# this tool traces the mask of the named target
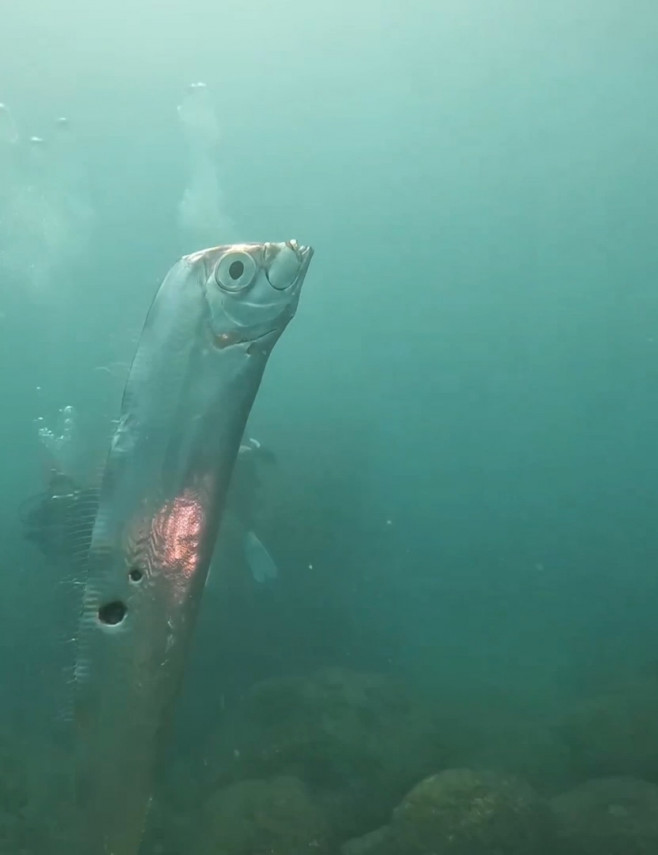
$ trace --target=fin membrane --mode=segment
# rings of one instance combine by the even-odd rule
[[[248,530],[245,535],[244,544],[244,554],[252,576],[255,581],[262,584],[268,581],[272,581],[277,579],[279,574],[277,565],[272,557],[266,548],[257,536],[252,530]]]

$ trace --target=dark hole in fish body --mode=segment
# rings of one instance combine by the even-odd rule
[[[143,573],[138,567],[133,567],[129,572],[129,578],[132,582],[137,583],[141,581],[143,577]]]
[[[236,260],[230,265],[229,270],[229,274],[233,280],[237,280],[241,277],[244,272],[244,262]]]
[[[98,617],[101,623],[112,626],[120,624],[123,620],[127,612],[126,605],[120,601],[113,601],[100,607],[98,613]]]

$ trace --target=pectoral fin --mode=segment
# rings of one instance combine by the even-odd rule
[[[262,584],[268,581],[272,581],[278,579],[278,568],[272,557],[264,545],[253,531],[249,530],[245,532],[244,545],[244,551],[246,560],[253,578],[257,582]]]

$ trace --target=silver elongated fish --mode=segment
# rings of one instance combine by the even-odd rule
[[[294,314],[313,250],[291,242],[213,247],[182,258],[165,277],[149,311],[125,389],[120,419],[109,450],[89,552],[75,671],[76,784],[84,855],[137,855],[152,789],[154,769],[182,676],[184,661],[205,583],[232,470],[248,416],[272,348]]]

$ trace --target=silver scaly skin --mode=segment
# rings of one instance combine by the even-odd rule
[[[154,768],[169,723],[225,503],[227,489],[245,425],[272,348],[294,314],[313,250],[290,242],[213,247],[182,258],[167,274],[150,307],[124,393],[121,415],[107,459],[89,553],[75,669],[76,780],[84,855],[137,855],[152,791]]]

